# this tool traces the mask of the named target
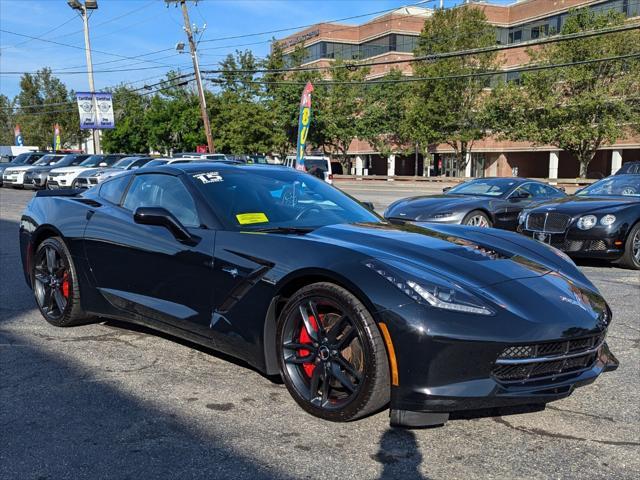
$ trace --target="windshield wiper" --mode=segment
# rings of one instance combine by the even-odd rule
[[[279,227],[266,227],[253,229],[249,230],[253,232],[270,233],[293,234],[306,234],[311,232],[318,227],[287,227],[281,226]]]

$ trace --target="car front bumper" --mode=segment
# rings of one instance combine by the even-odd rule
[[[538,318],[526,320],[506,310],[493,317],[485,317],[446,313],[416,304],[408,304],[377,313],[377,320],[387,326],[395,355],[397,370],[397,382],[391,386],[391,411],[431,413],[448,413],[461,411],[546,403],[567,397],[577,388],[593,382],[603,372],[618,368],[618,362],[604,341],[607,326],[585,317],[574,321],[573,310],[551,311],[544,306],[530,315]],[[495,288],[503,293],[523,287],[527,283],[534,287],[537,280],[523,279],[520,285],[509,282]],[[539,302],[539,298],[532,298],[529,305],[522,305],[527,309]],[[508,352],[530,352],[518,357]]]
[[[8,174],[5,172],[2,176],[2,183],[4,187],[4,185],[11,186],[23,186],[24,182],[25,172],[13,173]]]

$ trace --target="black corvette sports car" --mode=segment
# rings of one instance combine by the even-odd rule
[[[544,203],[531,209],[524,210],[520,216],[518,230],[527,235],[550,244],[572,256],[598,258],[613,260],[629,268],[640,269],[640,174],[623,174],[605,178],[579,191],[575,195]]]
[[[409,426],[445,423],[451,411],[524,404],[542,404],[568,396],[577,387],[591,383],[603,372],[618,366],[604,339],[612,313],[596,288],[563,253],[516,233],[451,225],[391,225],[345,194],[309,174],[283,167],[217,163],[144,168],[119,175],[87,191],[38,191],[21,218],[20,241],[25,276],[44,318],[55,326],[70,326],[96,316],[141,323],[239,357],[267,374],[280,374],[297,404],[313,415],[336,422],[356,419],[390,405],[392,424]]]
[[[385,218],[393,221],[397,220],[454,224],[461,224],[482,227],[493,227],[516,231],[518,216],[523,209],[539,202],[564,197],[564,192],[552,186],[538,181],[520,178],[482,178],[462,183],[451,189],[444,189],[443,194],[412,197],[399,200],[390,205],[384,214]]]

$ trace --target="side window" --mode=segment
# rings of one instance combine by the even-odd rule
[[[115,178],[115,179],[107,181],[100,186],[99,196],[104,199],[111,203],[118,205],[122,198],[123,193],[131,178],[128,174],[124,176]]]
[[[552,187],[548,186],[541,186],[542,189],[544,189],[544,195],[548,197],[556,197],[561,195],[560,191]]]
[[[135,176],[127,193],[123,207],[134,212],[139,207],[162,207],[170,212],[185,226],[198,227],[200,223],[194,200],[180,179],[171,175],[159,174],[148,174]]]

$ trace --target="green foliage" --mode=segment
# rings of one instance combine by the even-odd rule
[[[411,91],[406,118],[409,131],[412,137],[423,145],[434,143],[446,143],[452,147],[456,155],[458,170],[466,166],[466,154],[471,151],[474,142],[483,138],[490,126],[481,120],[485,119],[483,112],[486,95],[484,90],[487,86],[486,78],[480,77],[415,82]],[[485,47],[495,45],[495,29],[487,22],[483,11],[477,8],[463,7],[435,11],[425,22],[415,54],[421,56]],[[415,76],[428,77],[456,76],[491,71],[497,68],[496,56],[494,52],[439,60],[415,62],[414,70]]]
[[[116,152],[143,153],[149,153],[149,139],[148,124],[146,115],[150,102],[149,98],[134,91],[130,88],[123,85],[113,89],[113,100],[115,115],[115,128],[111,130],[105,130],[102,139],[102,147],[105,152],[116,153]]]
[[[0,93],[0,145],[14,145],[14,128],[12,103],[8,97]]]
[[[636,59],[577,65],[563,68],[555,68],[524,74],[520,84],[507,84],[496,89],[492,95],[491,110],[497,129],[503,137],[518,140],[531,141],[539,145],[552,145],[569,152],[580,162],[580,177],[586,177],[588,166],[598,149],[605,144],[611,144],[633,132],[639,132],[640,118],[636,102],[627,99],[637,97],[640,92],[640,62]],[[636,30],[551,44],[530,52],[533,61],[542,65],[570,63],[635,53],[640,42],[640,34]],[[625,19],[622,15],[612,11],[600,13],[584,8],[570,13],[562,29],[562,35],[622,25]]]
[[[79,129],[79,117],[74,103],[64,104],[64,102],[75,102],[75,96],[73,92],[69,92],[64,84],[57,78],[52,75],[50,69],[45,68],[34,74],[24,74],[21,79],[20,84],[21,89],[14,101],[17,105],[26,107],[34,105],[45,108],[26,108],[16,111],[13,120],[16,124],[20,124],[25,145],[33,145],[44,149],[52,147],[55,123],[59,124],[61,128],[61,141],[64,148],[78,143],[84,139],[87,134]]]

